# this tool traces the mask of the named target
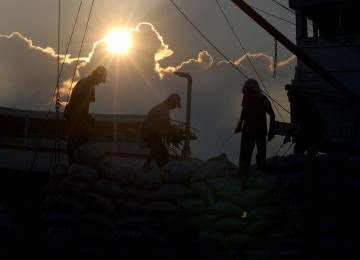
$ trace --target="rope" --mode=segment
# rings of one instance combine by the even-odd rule
[[[275,0],[271,0],[286,10],[292,13],[293,14],[295,14],[295,11],[287,7],[280,3]]]
[[[291,142],[290,146],[288,148],[283,155],[284,157],[286,155],[292,146],[293,146],[294,142]]]
[[[275,51],[274,55],[273,72],[273,78],[275,78],[276,72],[277,63],[278,51],[278,46],[276,38],[274,38],[274,53]]]
[[[170,1],[175,7],[184,17],[199,33],[218,53],[227,61],[239,72],[247,79],[250,78],[244,74],[241,70],[220,51],[213,43],[211,43],[209,39],[194,25],[191,21],[180,9],[173,1],[174,0],[170,0]]]
[[[56,106],[55,104],[56,112],[56,119],[58,119],[59,105],[60,104],[59,99],[59,77],[60,71],[59,67],[60,61],[60,31],[61,25],[60,27],[61,21],[61,0],[59,0],[58,3],[58,16],[57,45],[57,77],[56,84],[49,108],[47,114],[47,118],[49,117],[50,111],[54,97],[55,95],[56,101]],[[59,146],[60,142],[58,139],[58,129],[57,124],[58,120],[56,120],[55,124],[55,133],[54,146],[55,150],[53,154],[52,152],[51,162],[56,161],[57,161],[60,155],[57,151],[56,153],[57,148],[61,148]],[[38,154],[37,150],[30,166],[30,170],[31,172],[33,168]],[[37,147],[39,147],[42,140],[42,136],[39,140]],[[46,121],[42,121],[42,125],[44,125]]]
[[[58,48],[57,61],[58,59],[57,66],[57,71],[56,90],[56,101],[55,105],[56,113],[56,119],[60,118],[59,117],[60,101],[59,87],[59,83],[60,67],[59,68],[60,60],[60,39],[61,19],[61,0],[59,0],[58,3]],[[60,148],[60,141],[58,135],[58,120],[56,120],[55,133],[55,141],[54,139],[55,145],[54,143],[55,151],[55,155],[54,153],[51,161],[55,160],[56,163],[58,161],[60,157],[60,153],[58,151],[57,153],[57,148]]]
[[[61,22],[60,21],[61,5],[60,0],[59,1],[59,7],[58,30],[58,64],[57,83],[55,88],[54,89],[53,95],[47,113],[46,119],[43,120],[42,125],[46,124],[45,123],[45,120],[49,118],[50,110],[52,106],[54,98],[55,96],[56,98],[56,108],[61,105],[59,101],[60,100],[59,87],[60,78],[66,59],[70,45],[75,29],[78,19],[83,1],[84,0],[81,0],[77,13],[76,17],[69,41],[67,47],[64,60],[63,60],[61,68],[59,70],[60,58],[60,26]],[[55,134],[55,148],[60,148],[54,150],[58,150],[61,148],[60,145],[60,140],[57,141],[58,133],[58,120],[56,120],[55,125],[56,123],[55,129],[56,133]],[[36,151],[29,170],[31,171],[32,170],[36,160],[38,152]],[[55,156],[55,160],[59,159],[61,155],[57,155],[59,156],[53,154],[51,161],[53,161]],[[94,1],[95,0],[93,0],[89,14],[88,19],[88,23],[89,21],[91,12]],[[38,141],[37,147],[40,147],[40,144],[42,140],[42,136]],[[59,116],[57,112],[56,117],[56,119],[59,119]],[[78,63],[77,63],[75,69],[76,72],[76,68]],[[85,35],[84,35],[83,40],[84,42],[84,39]],[[78,56],[78,60],[79,62],[79,58]],[[80,51],[79,54],[80,56]]]
[[[67,47],[62,64],[60,71],[58,75],[58,79],[57,79],[59,82],[62,72],[67,56],[72,39],[75,29],[80,12],[83,1],[84,0],[81,0],[77,13],[74,24],[72,30]],[[52,105],[53,98],[51,101],[50,108]],[[53,97],[55,94],[55,89],[54,92]],[[60,100],[60,95],[59,98]]]
[[[221,147],[224,148],[224,145],[237,133],[234,133],[226,139],[222,144]]]
[[[248,55],[240,40],[224,12],[219,3],[218,0],[216,0],[216,2],[219,7],[229,26],[236,38],[239,44],[243,50],[248,60],[253,68],[253,69],[257,75],[258,78],[264,88],[266,92],[265,94],[262,90],[264,95],[265,95],[274,103],[280,107],[285,111],[290,114],[290,112],[275,100],[269,95],[264,83],[263,82],[251,60],[248,56]],[[207,37],[195,26],[191,21],[172,0],[170,0],[171,2],[175,7],[185,18],[200,34],[220,55],[224,58],[238,71],[247,79],[249,78],[235,65],[215,46],[211,43]],[[277,112],[281,118],[284,123],[284,120],[282,116],[277,107],[278,106],[274,106]],[[223,142],[222,146],[234,135],[233,133],[228,139]]]
[[[219,3],[218,0],[216,0],[216,2],[223,15],[227,22],[230,28],[237,40],[237,41],[245,54],[247,59],[251,65],[254,71],[266,92],[267,93],[262,93],[267,96],[271,101],[279,106],[285,111],[290,114],[290,112],[273,99],[270,95],[255,67],[247,53],[237,34],[233,28],[228,18]],[[277,63],[278,51],[277,41],[275,38],[274,40],[275,55],[274,58],[274,68],[273,77],[275,77]],[[282,116],[276,105],[274,106],[278,114],[284,123],[284,121],[285,121]],[[227,139],[223,142],[222,147],[224,146],[224,145],[234,134]],[[277,155],[280,150],[284,144],[282,144],[279,148],[276,154]],[[287,20],[281,19],[285,21]],[[282,18],[277,17],[280,19]]]
[[[93,6],[95,0],[93,0],[91,6],[87,21],[84,32],[80,48],[78,55],[77,61],[76,64],[72,78],[72,81],[69,90],[67,99],[67,103],[69,101],[70,95],[76,72],[76,69],[78,65],[82,49],[83,45],[87,30],[91,14]]]
[[[245,54],[247,59],[252,67],[252,68],[264,89],[265,89],[266,93],[266,96],[272,101],[273,105],[274,103],[278,105],[287,112],[289,113],[289,111],[288,111],[271,97],[262,79],[256,69],[253,63],[248,55],[248,53],[245,49],[238,36],[231,24],[228,18],[223,10],[220,5],[218,1],[219,0],[216,0],[216,2],[223,15],[227,22],[230,28],[237,40],[237,41]],[[277,106],[274,106],[278,114],[284,123],[284,120],[280,112],[277,108]]]

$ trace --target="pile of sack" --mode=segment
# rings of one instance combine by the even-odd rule
[[[181,160],[171,161],[166,167],[147,172],[117,164],[107,160],[96,147],[88,144],[81,147],[77,154],[78,162],[72,165],[56,164],[50,170],[51,180],[47,189],[48,193],[43,206],[44,212],[43,217],[45,242],[41,250],[47,254],[69,254],[74,255],[93,254],[146,255],[150,253],[165,256],[194,256],[241,257],[247,255],[276,256],[297,253],[286,241],[296,236],[289,226],[285,227],[283,220],[287,214],[286,194],[273,192],[279,185],[279,176],[262,172],[253,172],[245,184],[240,177],[238,168],[229,161],[224,154],[206,161],[196,160]]]

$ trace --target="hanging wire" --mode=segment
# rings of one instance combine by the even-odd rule
[[[70,42],[71,44],[72,39],[76,26],[80,12],[82,6],[83,0],[81,0],[77,13],[74,24],[72,30],[67,47],[62,64],[60,71],[58,75],[58,79],[57,79],[59,82],[63,69],[64,65],[66,61],[67,56],[70,46]],[[56,89],[55,87],[53,96],[54,98],[55,94]],[[53,99],[51,99],[51,101],[50,108],[52,105]],[[60,95],[59,98],[60,100]]]
[[[87,21],[84,32],[81,44],[78,55],[77,61],[75,67],[74,73],[73,74],[71,83],[68,94],[67,101],[68,103],[70,96],[74,80],[76,72],[80,57],[83,45],[87,30],[90,18],[92,11],[93,5],[95,0],[93,0],[91,6]]]
[[[275,0],[272,0],[272,1],[280,6],[286,10],[292,13],[293,14],[295,14],[295,11],[289,8]]]
[[[54,142],[55,142],[54,146],[55,150],[54,154],[53,154],[51,162],[55,161],[56,162],[59,160],[60,156],[60,150],[59,152],[60,145],[60,141],[58,135],[58,125],[59,113],[60,105],[61,107],[59,96],[60,98],[59,89],[59,85],[60,65],[60,44],[61,14],[61,0],[59,0],[58,3],[58,41],[57,68],[56,92],[56,100],[55,107],[56,111],[55,130],[55,138]]]
[[[222,142],[221,147],[224,148],[224,145],[237,133],[234,133],[232,134],[226,139]]]
[[[218,0],[215,1],[218,5],[229,26],[234,34],[239,44],[243,50],[246,56],[258,77],[266,92],[265,94],[262,90],[264,95],[266,95],[271,101],[271,102],[275,103],[279,106],[284,110],[290,114],[290,112],[282,106],[270,96],[262,80],[250,59],[247,54],[246,50],[245,49],[241,43],[236,33],[223,10],[218,2]],[[249,78],[235,65],[215,46],[211,43],[209,39],[197,28],[191,21],[180,9],[172,0],[170,0],[171,2],[176,8],[185,18],[200,34],[217,52],[221,55],[238,71],[247,79]],[[276,105],[274,107],[281,118],[284,123],[284,120]],[[222,146],[231,138],[234,134],[233,134],[223,142]],[[276,57],[275,61],[277,61],[277,44],[276,47]],[[275,64],[274,62],[274,74],[275,72],[276,62]]]
[[[291,143],[287,149],[283,154],[283,156],[286,156],[292,146],[293,146],[294,142],[291,142]]]
[[[175,7],[184,17],[199,33],[218,53],[227,61],[238,71],[247,79],[248,79],[248,76],[247,76],[231,61],[211,42],[194,24],[191,21],[181,10],[173,1],[174,0],[170,0],[170,1]]]
[[[270,13],[256,7],[252,6],[251,6],[253,9],[266,14],[270,16],[278,19],[291,24],[294,25],[295,25],[295,23],[287,20],[283,18]],[[296,12],[292,11],[293,14],[296,14],[294,13]]]
[[[58,19],[57,42],[57,77],[56,84],[46,117],[47,118],[42,121],[42,126],[44,126],[46,121],[49,117],[50,111],[54,97],[55,97],[56,101],[55,106],[56,111],[55,130],[54,147],[54,151],[52,154],[51,159],[51,163],[55,161],[55,162],[59,161],[60,157],[60,141],[58,133],[58,129],[59,121],[58,123],[59,115],[59,110],[60,106],[59,97],[60,97],[59,92],[59,88],[60,66],[60,42],[61,20],[61,0],[59,0],[58,3]],[[33,168],[38,154],[38,151],[36,151],[30,167],[30,172]],[[40,136],[37,146],[38,148],[43,138],[41,137]],[[44,127],[40,127],[41,130]]]
[[[275,51],[274,55],[273,68],[273,78],[275,78],[276,72],[277,63],[278,51],[278,47],[277,40],[278,39],[274,38],[274,53]]]
[[[54,89],[53,95],[47,112],[46,119],[43,120],[42,125],[44,126],[46,121],[49,117],[54,98],[55,97],[57,105],[61,105],[59,101],[60,99],[59,83],[63,68],[65,63],[69,48],[77,22],[83,1],[84,0],[81,0],[77,13],[73,28],[72,29],[71,35],[69,40],[64,58],[62,64],[61,68],[59,70],[60,58],[60,26],[61,22],[60,21],[61,5],[60,0],[59,1],[59,9],[58,32],[58,64],[57,83],[55,88]],[[58,131],[58,121],[60,120],[56,120],[55,124],[55,132],[56,130],[55,137],[55,154],[58,150],[60,153],[60,139],[57,143]],[[30,172],[33,168],[37,157],[38,151],[36,151],[30,167]],[[89,14],[88,20],[87,24],[88,24],[93,4],[94,4],[94,0],[93,0]],[[42,140],[42,136],[38,141],[37,147],[39,147]],[[55,156],[55,159],[59,159],[59,157],[52,155],[51,161],[53,161]],[[58,112],[56,115],[56,119],[59,119]],[[77,63],[76,66],[74,70],[76,71]],[[80,55],[81,50],[78,54]],[[85,36],[84,34],[83,41]],[[39,128],[42,129],[42,127]],[[79,61],[79,56],[78,59]]]
[[[248,52],[246,51],[237,34],[231,24],[229,20],[219,3],[218,0],[216,0],[216,2],[223,15],[227,22],[230,28],[237,40],[237,41],[245,54],[249,62],[258,78],[266,92],[266,95],[271,101],[279,106],[287,112],[289,113],[291,113],[287,110],[277,102],[270,96],[269,92],[266,87],[263,81],[257,71],[249,56],[248,57]],[[277,108],[277,106],[274,106],[282,121],[284,121],[284,120],[280,112]]]
[[[55,108],[57,112],[57,116],[58,116],[59,108],[60,108],[59,95],[59,85],[60,67],[60,39],[61,21],[61,0],[59,0],[58,3],[58,27],[57,52],[57,71],[56,90],[56,101]]]
[[[239,68],[222,53],[213,43],[211,43],[209,39],[194,25],[191,21],[172,0],[169,1],[175,6],[175,7],[184,17],[199,33],[220,55],[231,65],[247,79],[250,78],[244,74]],[[280,107],[287,112],[290,113],[289,111],[276,101],[268,94],[263,92],[272,102],[274,102]],[[278,112],[281,118],[281,115],[277,109],[276,105],[275,108]]]

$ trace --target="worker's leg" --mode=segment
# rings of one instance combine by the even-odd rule
[[[246,178],[248,175],[250,171],[251,162],[253,150],[255,145],[255,140],[253,136],[253,135],[246,133],[242,133],[241,143],[239,161],[239,171],[240,175]]]
[[[266,134],[256,135],[256,142],[257,150],[256,161],[257,169],[262,170],[264,170],[266,166],[266,151],[267,147],[266,140]]]
[[[150,166],[151,161],[155,159],[158,165],[161,167],[165,166],[169,161],[169,155],[166,147],[162,140],[158,136],[154,135],[143,138],[150,148],[151,151],[149,157],[145,162],[143,166],[143,169],[151,169]]]
[[[85,125],[83,124],[78,123],[74,122],[69,122],[68,125],[67,147],[68,158],[69,160],[69,164],[72,164],[76,162],[75,154],[75,150],[81,145],[89,141],[89,134],[87,129]]]

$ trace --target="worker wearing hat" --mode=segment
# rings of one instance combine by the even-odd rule
[[[274,133],[275,115],[269,99],[261,92],[258,83],[255,79],[248,79],[244,84],[242,91],[243,91],[242,107],[240,119],[235,129],[235,133],[242,133],[239,160],[239,172],[243,177],[247,178],[250,172],[252,156],[255,146],[257,147],[256,164],[258,170],[263,170],[266,166],[266,142],[272,140],[274,137]],[[269,130],[267,126],[267,113],[270,117]]]
[[[91,75],[88,76],[79,80],[72,91],[70,99],[68,103],[65,108],[64,115],[67,124],[68,130],[67,150],[70,164],[75,163],[75,155],[74,153],[77,147],[89,141],[89,132],[87,128],[88,124],[94,122],[94,120],[89,114],[89,109],[90,103],[95,102],[95,86],[101,83],[105,83],[107,75],[107,71],[105,67],[99,66],[92,71]]]
[[[154,159],[160,167],[165,166],[169,161],[169,154],[166,146],[163,140],[165,138],[170,138],[176,146],[180,141],[180,137],[183,133],[171,126],[170,121],[170,111],[176,108],[181,108],[181,97],[176,93],[172,93],[162,102],[156,105],[149,111],[140,127],[140,136],[149,147],[151,151],[149,157],[145,162],[143,166],[143,170],[151,170],[150,164]]]

